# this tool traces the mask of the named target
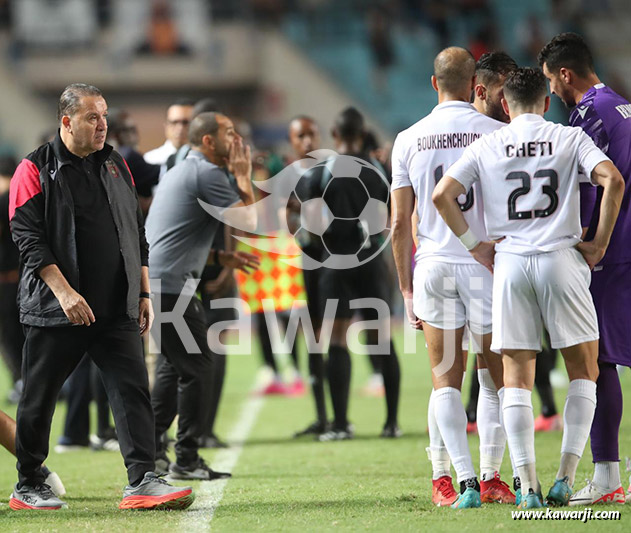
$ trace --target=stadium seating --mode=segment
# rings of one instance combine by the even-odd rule
[[[393,134],[410,125],[435,105],[435,94],[429,84],[432,68],[431,60],[438,51],[438,44],[433,31],[421,25],[393,32],[393,42],[396,60],[389,73],[388,92],[380,95],[373,85],[371,52],[368,45],[368,32],[365,10],[359,9],[353,0],[341,0],[323,6],[316,14],[294,13],[288,16],[283,27],[284,34],[295,44],[302,48],[306,55],[366,108],[371,110],[379,121]],[[507,51],[519,59],[519,48],[515,38],[515,30],[520,20],[532,13],[542,16],[550,11],[549,0],[532,0],[528,2],[508,2],[500,0],[491,0],[490,5],[499,30],[499,36]],[[479,29],[482,22],[479,18],[465,18],[461,15],[448,20],[450,43],[466,47],[470,37]],[[562,115],[553,117],[560,120]]]

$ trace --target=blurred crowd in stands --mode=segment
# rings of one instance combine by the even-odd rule
[[[372,50],[375,66],[384,69],[396,61],[392,39],[393,31],[425,31],[434,34],[439,50],[463,37],[454,34],[453,19],[461,18],[467,19],[468,46],[476,58],[488,51],[502,47],[496,11],[491,0],[344,0],[335,2],[331,0],[176,0],[99,0],[0,0],[0,26],[11,30],[14,43],[18,48],[59,47],[64,48],[94,44],[99,30],[112,29],[133,52],[140,54],[171,55],[192,53],[204,44],[206,31],[198,32],[203,28],[208,29],[213,21],[240,20],[252,22],[261,27],[268,25],[282,25],[287,18],[297,15],[312,19],[317,26],[339,13],[354,15],[365,22],[366,45]],[[608,11],[608,2],[585,2],[581,0],[550,0],[550,10],[545,18],[534,12],[520,23],[516,37],[525,56],[533,61],[542,43],[561,29],[575,31],[580,30],[584,18],[595,10],[601,13]]]

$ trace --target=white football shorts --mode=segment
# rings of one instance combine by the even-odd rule
[[[501,252],[495,255],[492,316],[493,322],[492,350],[499,353],[503,349],[517,349],[541,351],[542,329],[544,325],[550,334],[552,348],[562,348],[599,339],[599,334],[595,309],[589,288],[592,273],[579,251],[572,247],[546,253],[523,255]]]
[[[413,301],[415,315],[431,326],[445,330],[457,329],[467,325],[473,335],[483,335],[491,332],[491,305],[493,278],[490,272],[480,264],[459,264],[424,260],[416,265],[414,272]]]

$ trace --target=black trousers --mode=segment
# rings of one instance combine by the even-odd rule
[[[107,395],[100,373],[90,358],[89,354],[86,354],[68,378],[67,403],[67,411],[63,436],[73,444],[82,445],[89,445],[90,421],[90,402],[94,400],[97,407],[97,436],[104,437],[110,426],[109,421],[109,406]]]
[[[213,381],[211,389],[211,403],[209,407],[207,426],[205,433],[206,436],[215,437],[214,426],[217,415],[222,393],[226,372],[227,362],[227,358],[226,354],[216,353],[213,362],[214,367],[213,376]],[[216,323],[224,321],[234,321],[238,318],[235,310],[231,308],[221,309],[211,309],[211,306],[213,298],[207,295],[202,292],[202,304],[205,310],[206,322],[207,326],[209,327]],[[239,294],[235,286],[233,289],[221,298],[233,297],[231,298],[237,298]]]
[[[156,328],[160,328],[159,336],[161,352],[165,359],[158,368],[152,395],[152,404],[155,415],[156,444],[162,446],[160,437],[171,425],[176,415],[179,415],[177,438],[175,449],[177,462],[182,466],[190,464],[198,459],[199,440],[205,433],[208,427],[209,407],[212,402],[212,394],[216,355],[211,352],[206,337],[208,328],[203,305],[199,299],[192,297],[188,303],[183,316],[186,325],[190,331],[199,353],[189,353],[184,343],[172,322],[162,323],[160,313],[172,311],[180,295],[164,294],[164,293],[160,295],[160,309],[156,309]]]
[[[141,480],[146,472],[154,470],[155,445],[154,438],[154,423],[148,387],[148,380],[137,322],[126,317],[115,319],[98,318],[92,326],[80,326],[51,328],[25,327],[26,339],[24,347],[22,372],[24,383],[24,390],[17,410],[17,433],[16,444],[20,485],[37,485],[45,480],[41,467],[48,454],[51,423],[58,394],[65,380],[87,352],[100,369],[113,413],[122,454],[124,458],[130,484],[134,485]]]

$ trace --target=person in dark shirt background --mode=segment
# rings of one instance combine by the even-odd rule
[[[321,310],[325,309],[327,300],[339,299],[333,326],[327,364],[327,377],[330,387],[334,416],[332,429],[318,438],[322,441],[351,439],[354,432],[347,416],[351,374],[351,362],[346,339],[346,334],[355,311],[349,306],[352,299],[375,298],[385,302],[390,300],[389,284],[373,280],[388,280],[387,266],[382,253],[371,258],[379,248],[379,236],[372,236],[367,239],[359,222],[353,220],[365,207],[365,198],[358,194],[352,179],[341,177],[334,179],[332,172],[320,179],[318,194],[322,195],[327,190],[327,205],[336,218],[324,232],[323,239],[332,254],[356,254],[358,259],[365,262],[357,267],[345,269],[322,268],[319,281]],[[357,109],[350,107],[342,111],[336,118],[332,132],[337,152],[342,155],[354,157],[369,162],[376,167],[379,163],[370,159],[364,148],[365,129],[363,116]],[[387,415],[381,437],[395,438],[401,435],[397,420],[400,385],[400,371],[398,359],[392,341],[388,338],[389,346],[388,353],[379,355],[386,393]],[[388,199],[388,185],[375,170],[365,166],[358,178],[372,198],[381,199],[385,204]],[[378,330],[367,330],[366,347],[377,346]],[[368,321],[377,320],[374,309],[366,308],[359,311],[363,319]],[[331,169],[336,164],[333,159]]]
[[[13,383],[13,389],[9,395],[9,401],[17,404],[22,388],[21,373],[22,349],[24,337],[19,319],[19,314],[16,301],[19,275],[19,252],[12,240],[9,225],[9,193],[10,181],[17,165],[15,158],[11,156],[2,156],[0,160],[0,352],[10,372]]]
[[[139,136],[136,124],[128,111],[121,109],[110,109],[108,117],[108,129],[107,140],[124,158],[134,179],[135,184],[139,199],[139,203],[144,216],[146,217],[151,204],[153,187],[157,185],[160,175],[160,165],[147,163],[142,155],[137,149],[139,142]]]

